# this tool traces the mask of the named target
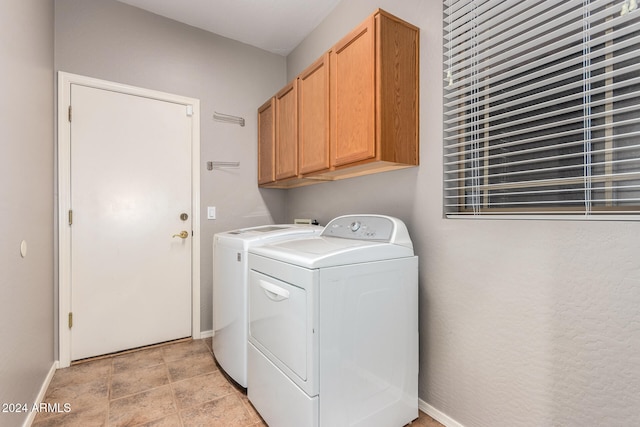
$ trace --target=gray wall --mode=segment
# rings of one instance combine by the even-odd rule
[[[53,165],[54,146],[53,131],[53,2],[40,0],[3,0],[0,4],[0,57],[2,61],[2,95],[0,99],[0,241],[0,403],[33,403],[54,361],[53,342],[53,215],[54,206]],[[0,426],[21,425],[28,416],[24,413],[0,413]],[[20,256],[20,245],[24,239],[28,245],[26,258]]]
[[[421,101],[420,106],[421,164],[418,168],[288,190],[288,217],[314,217],[325,223],[335,216],[352,212],[392,214],[406,221],[420,259],[420,397],[430,405],[464,426],[640,426],[640,226],[639,222],[500,220],[443,220],[442,193],[442,95],[443,91],[441,2],[434,0],[380,0],[375,4],[421,28]],[[287,76],[291,79],[375,9],[369,0],[344,0],[287,59]]]
[[[277,190],[258,190],[257,185],[256,122],[257,108],[285,83],[285,58],[150,13],[113,0],[55,0],[55,66],[56,70],[197,98],[201,103],[201,330],[212,330],[212,237],[215,232],[255,225],[285,221],[285,193]],[[246,127],[213,121],[213,111],[240,116],[246,119]],[[206,161],[240,161],[240,169],[206,170]],[[206,206],[217,206],[217,220],[206,220]]]

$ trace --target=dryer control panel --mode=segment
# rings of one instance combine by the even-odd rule
[[[348,215],[336,218],[329,223],[322,232],[322,236],[326,236],[344,238],[359,240],[369,240],[387,242],[391,242],[396,228],[396,223],[397,219],[391,217],[375,215]]]

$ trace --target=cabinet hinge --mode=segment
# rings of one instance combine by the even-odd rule
[[[68,215],[68,219],[69,225],[72,225],[73,221],[73,211],[71,210],[69,210]]]
[[[68,121],[71,122],[72,120],[72,109],[71,104],[68,108]]]
[[[71,312],[69,312],[68,317],[68,325],[69,329],[71,329],[73,325],[73,313]]]

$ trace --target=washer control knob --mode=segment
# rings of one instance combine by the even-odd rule
[[[359,230],[361,226],[361,224],[359,221],[355,221],[351,223],[350,226],[351,231],[355,232]]]

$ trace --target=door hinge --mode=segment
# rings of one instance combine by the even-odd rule
[[[71,122],[72,120],[72,109],[71,104],[68,108],[68,121]]]
[[[71,312],[69,312],[68,317],[68,325],[69,329],[71,329],[73,325],[73,313]]]
[[[194,112],[193,107],[193,105],[186,105],[186,115],[189,117],[193,116]]]
[[[71,210],[69,210],[68,215],[68,219],[69,225],[72,225],[73,221],[73,211]]]

